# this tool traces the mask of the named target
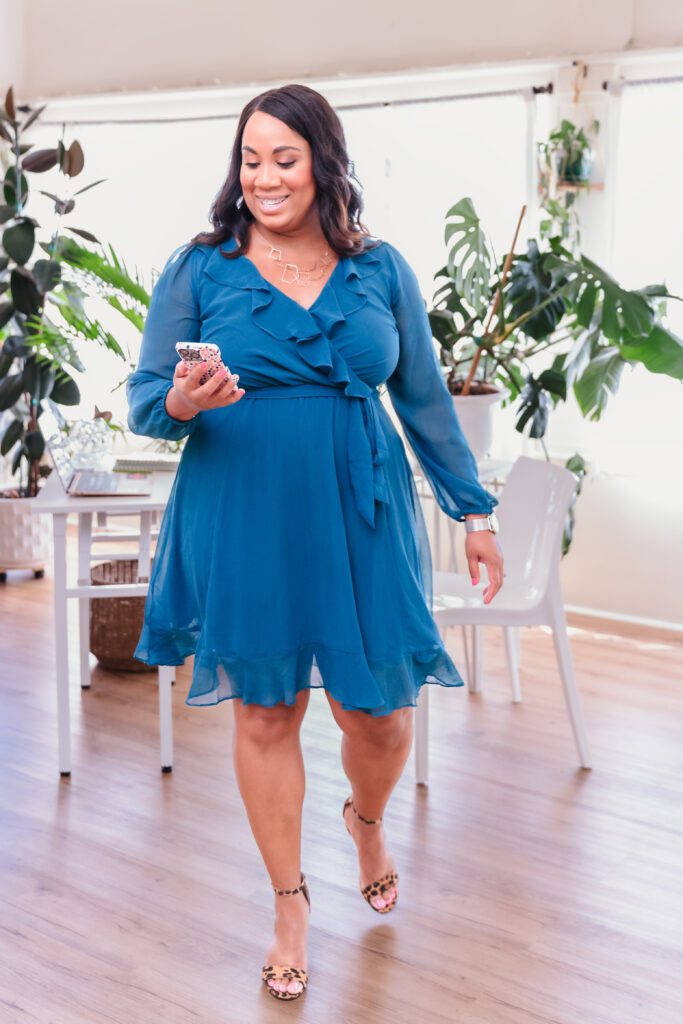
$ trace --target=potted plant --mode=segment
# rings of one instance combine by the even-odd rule
[[[599,130],[599,121],[595,118],[587,129],[577,127],[571,120],[563,119],[559,127],[550,133],[547,142],[537,142],[538,185],[539,204],[547,215],[540,223],[539,231],[542,238],[559,236],[571,251],[578,252],[580,245],[580,234],[577,204],[577,196],[581,189],[590,188],[594,157],[593,142]]]
[[[58,167],[68,184],[84,169],[84,156],[76,140],[66,147],[62,138],[54,148],[34,150],[32,144],[24,142],[24,132],[39,118],[44,108],[16,105],[11,87],[0,112],[0,159],[4,167],[3,196],[0,213],[0,456],[11,459],[11,474],[18,476],[18,484],[0,491],[0,572],[9,568],[33,567],[40,575],[50,549],[49,519],[32,513],[30,504],[51,468],[45,459],[45,442],[39,425],[40,401],[47,400],[64,422],[58,407],[79,405],[80,393],[72,370],[84,371],[76,346],[77,342],[100,343],[124,359],[125,355],[119,343],[97,320],[89,317],[83,305],[94,280],[100,281],[99,295],[109,286],[108,302],[141,329],[149,296],[138,280],[131,279],[115,254],[94,253],[60,233],[63,219],[75,208],[75,197],[100,182],[92,183],[65,197],[45,193],[54,203],[59,222],[48,243],[37,241],[38,222],[26,212],[29,193],[28,176]],[[98,240],[86,230],[63,225],[75,235],[99,245]],[[107,423],[114,430],[120,430],[119,425]]]
[[[498,263],[470,198],[463,198],[447,212],[446,241],[452,243],[447,262],[434,276],[438,283],[428,315],[438,345],[446,382],[461,417],[461,396],[472,396],[471,405],[485,418],[490,417],[489,394],[506,404],[517,401],[516,430],[543,441],[552,409],[572,391],[584,418],[599,420],[626,367],[640,363],[652,372],[683,380],[683,341],[669,330],[664,323],[667,299],[675,298],[662,283],[628,291],[586,255],[574,256],[557,237],[544,242],[530,237],[524,252],[514,252],[525,209],[520,215],[510,252]],[[468,429],[468,413],[462,426],[476,454],[482,454],[479,437],[490,432],[490,427],[479,426],[473,436]],[[578,453],[567,464],[576,472],[586,466]]]
[[[584,185],[590,182],[593,165],[594,155],[592,144],[599,131],[599,121],[595,118],[586,129],[577,126],[571,120],[564,118],[561,122],[560,127],[553,130],[550,134],[547,141],[538,143],[538,153],[547,172],[552,166],[558,184]]]

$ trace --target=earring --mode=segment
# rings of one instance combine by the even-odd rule
[[[240,194],[240,195],[236,201],[235,205],[238,210],[243,205],[244,199],[243,194]]]

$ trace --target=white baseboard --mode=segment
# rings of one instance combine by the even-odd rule
[[[660,618],[645,618],[640,615],[627,615],[617,611],[608,611],[603,608],[586,608],[579,604],[564,604],[564,611],[572,611],[580,615],[590,615],[595,618],[603,618],[607,622],[612,621],[616,623],[630,623],[636,626],[645,626],[651,629],[668,630],[672,633],[679,633],[683,636],[683,623],[670,623]]]

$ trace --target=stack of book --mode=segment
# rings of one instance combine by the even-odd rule
[[[182,454],[178,453],[148,452],[131,452],[117,457],[112,468],[114,472],[143,472],[166,471],[176,471]]]

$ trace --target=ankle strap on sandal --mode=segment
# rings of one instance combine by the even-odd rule
[[[274,886],[272,886],[274,892],[281,895],[291,895],[303,890],[305,883],[306,877],[302,871],[301,874],[301,881],[299,885],[295,888],[291,889],[280,889]]]
[[[355,814],[364,822],[370,824],[378,823],[382,821],[382,816],[376,819],[368,819],[363,817],[357,810],[352,799],[350,802]]]

